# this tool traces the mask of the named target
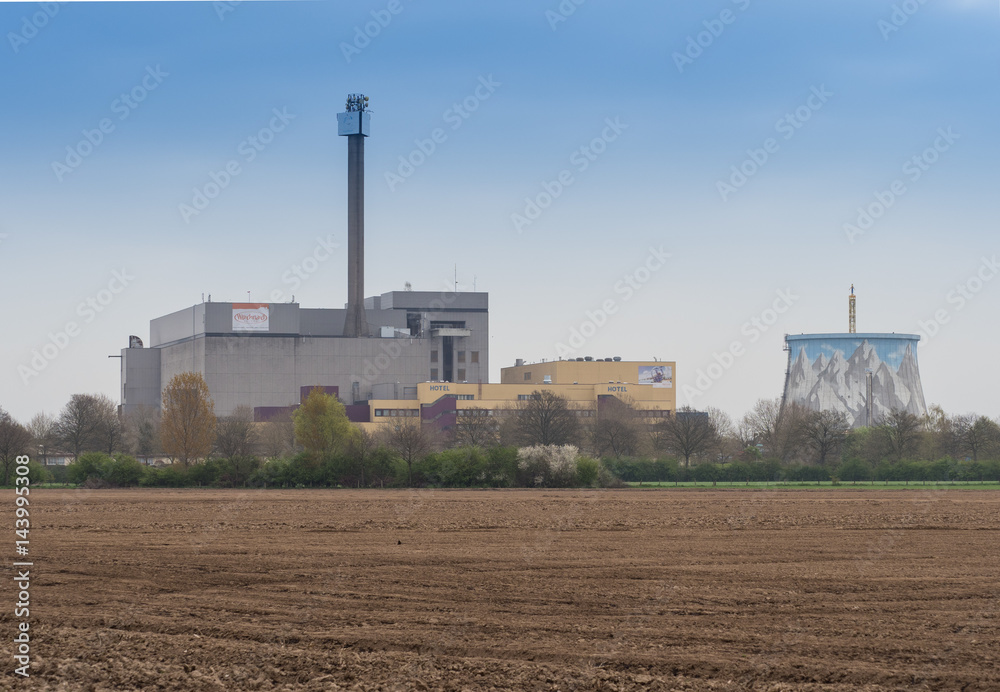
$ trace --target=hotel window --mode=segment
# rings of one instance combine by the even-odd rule
[[[466,381],[466,370],[461,368],[457,370],[457,381],[462,382]]]
[[[437,381],[438,379],[438,369],[433,367],[430,371],[430,380],[433,381]]]
[[[531,373],[532,372],[528,371],[524,373],[524,381],[529,381],[531,378]]]
[[[433,363],[437,363],[438,361],[438,351],[436,350],[431,350],[430,355],[430,362]]]
[[[464,351],[458,351],[457,354],[457,362],[461,363],[465,363],[466,361],[466,352]]]
[[[477,351],[472,351],[471,353],[470,362],[473,363],[479,363],[479,352]]]

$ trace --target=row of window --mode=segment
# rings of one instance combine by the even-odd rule
[[[469,362],[475,364],[479,364],[479,351],[471,351],[469,354]],[[466,363],[466,351],[461,350],[456,352],[457,363]],[[430,355],[430,362],[435,363],[439,362],[439,350],[431,350]]]
[[[419,410],[411,409],[375,409],[375,417],[416,417],[420,415]],[[477,408],[471,409],[458,409],[457,416],[491,416],[495,415],[493,410]],[[593,417],[597,415],[593,409],[582,409],[573,411],[577,417]],[[670,411],[643,411],[642,413],[647,417],[669,417]],[[474,400],[474,395],[459,395],[455,398],[465,400]]]
[[[466,369],[462,368],[457,369],[457,373],[456,382],[465,382],[467,379]],[[439,381],[439,369],[435,368],[430,368],[430,381]]]

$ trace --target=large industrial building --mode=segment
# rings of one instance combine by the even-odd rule
[[[163,388],[179,373],[196,372],[205,379],[218,416],[230,415],[239,406],[252,407],[257,421],[268,421],[292,411],[313,388],[322,388],[345,403],[351,421],[373,425],[399,417],[416,417],[440,429],[449,429],[466,410],[494,411],[531,396],[537,389],[548,389],[566,398],[579,415],[591,415],[609,395],[628,400],[652,416],[664,416],[675,409],[674,363],[582,359],[517,366],[503,370],[501,384],[489,384],[489,330],[487,293],[398,291],[364,299],[364,142],[371,132],[367,98],[357,93],[348,96],[345,112],[338,114],[338,134],[348,137],[348,301],[343,309],[305,308],[296,303],[244,303],[206,302],[151,320],[148,348],[136,336],[122,352],[121,400],[124,414],[141,407],[160,408]]]
[[[852,286],[849,302],[849,333],[785,335],[785,349],[788,353],[783,404],[793,403],[811,410],[843,413],[853,428],[878,425],[889,412],[901,410],[920,416],[927,413],[917,360],[918,335],[889,333],[855,333],[855,294]]]
[[[303,389],[321,385],[349,405],[366,403],[372,399],[417,399],[417,384],[426,381],[481,382],[488,381],[488,296],[484,293],[448,293],[399,291],[364,300],[364,315],[373,337],[343,337],[348,309],[306,309],[296,303],[262,304],[207,302],[150,321],[149,347],[122,349],[122,400],[124,413],[141,406],[159,408],[162,389],[174,375],[187,371],[201,373],[207,383],[218,415],[229,415],[239,404],[252,407],[261,421],[299,403]]]

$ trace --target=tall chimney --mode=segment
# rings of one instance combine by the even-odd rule
[[[348,94],[345,112],[338,114],[338,135],[348,137],[348,298],[344,332],[345,337],[370,337],[364,305],[364,138],[369,136],[370,114],[367,110],[368,97],[361,94]]]

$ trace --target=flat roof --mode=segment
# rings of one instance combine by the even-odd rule
[[[890,339],[921,340],[921,335],[901,333],[819,333],[815,334],[785,334],[785,340],[824,339]]]

